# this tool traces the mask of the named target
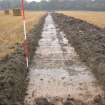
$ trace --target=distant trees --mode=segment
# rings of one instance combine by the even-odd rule
[[[37,7],[32,9],[41,10],[92,10],[101,11],[105,11],[105,0],[50,0],[49,2],[45,0],[41,1],[43,2],[37,3],[36,3],[35,7]]]
[[[43,0],[40,2],[34,2],[36,1],[30,2],[31,3],[25,1],[25,9],[32,10],[92,10],[101,11],[105,11],[105,0],[53,0],[45,1],[47,0]],[[0,1],[0,9],[4,9],[8,8],[12,9],[10,8],[20,8],[21,6],[21,0],[4,0]]]
[[[21,0],[1,0],[0,3],[0,9],[6,9],[19,8],[21,7]],[[27,4],[26,0],[25,2],[25,6]]]
[[[4,9],[9,8],[20,7],[20,1],[18,0],[2,0],[0,3],[1,5],[0,6],[2,6],[2,8],[6,8]]]

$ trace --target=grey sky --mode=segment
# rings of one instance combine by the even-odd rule
[[[35,1],[40,2],[42,0],[27,0],[28,2]]]

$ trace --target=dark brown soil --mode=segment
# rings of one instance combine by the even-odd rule
[[[91,69],[92,67],[92,71],[97,78],[101,84],[103,84],[104,87],[105,85],[105,30],[81,20],[73,18],[74,17],[69,17],[62,14],[53,14],[53,17],[56,22],[61,29],[62,30],[65,32],[67,38],[72,45],[75,49],[81,58],[83,62],[85,62]]]
[[[85,62],[88,66],[92,68],[93,71],[92,71],[103,86],[105,86],[105,30],[97,27],[84,21],[70,17],[68,17],[62,14],[53,14],[53,17],[58,26],[61,30],[65,32],[67,38],[72,45],[80,56],[83,62]],[[16,44],[16,49],[15,53],[12,54],[7,56],[4,60],[0,61],[0,105],[24,105],[24,103],[23,101],[26,94],[26,90],[28,82],[27,77],[29,70],[26,68],[24,52],[22,47],[20,44]],[[84,103],[79,100],[77,100],[73,98],[69,95],[68,97],[65,97],[65,99],[57,97],[50,98],[42,97],[35,99],[35,105],[105,105],[105,95],[101,96],[99,95],[97,96],[89,102]],[[28,42],[27,40],[29,47],[30,63],[31,63],[34,53],[38,45],[38,42],[41,37],[40,35],[41,35],[44,19],[46,17],[43,17],[38,25],[34,27],[30,33],[28,35]]]
[[[26,93],[25,94],[26,90],[28,81],[27,79],[28,69],[26,67],[25,58],[23,49],[22,45],[18,44],[16,44],[16,50],[13,54],[9,55],[6,57],[1,61],[0,62],[0,105],[24,105],[24,97]],[[38,25],[33,27],[32,31],[28,34],[28,40],[29,48],[30,54],[29,52],[30,58],[30,62],[31,64],[31,60],[35,50],[38,45],[38,40],[40,39],[41,31],[42,29],[45,16],[40,20],[40,21]]]
[[[54,56],[57,59],[59,59],[59,61],[53,63],[48,60],[53,60],[53,54],[55,54],[56,53],[51,50],[57,51],[61,51],[58,46],[59,46],[60,43],[63,51],[64,50],[66,51],[63,46],[64,42],[62,39],[64,39],[65,35],[63,36],[60,31],[59,30],[59,28],[57,29],[56,28],[53,22],[52,18],[49,13],[49,17],[46,20],[44,30],[44,34],[42,34],[42,40],[38,42],[40,42],[38,49],[39,49],[35,55],[33,65],[31,66],[29,78],[30,78],[30,81],[25,102],[26,104],[27,105],[105,105],[105,99],[104,95],[95,95],[88,100],[89,99],[86,99],[91,96],[86,94],[84,96],[86,95],[88,97],[82,100],[80,97],[81,97],[80,93],[76,98],[76,95],[74,96],[72,96],[72,90],[73,92],[72,85],[69,85],[71,91],[58,88],[57,90],[57,87],[60,87],[60,82],[62,83],[61,77],[65,77],[63,76],[61,76],[63,74],[65,74],[65,72],[61,73],[60,72],[62,69],[59,70],[57,74],[57,69],[53,67],[57,67],[56,65],[60,60],[62,61],[62,56],[61,58],[57,55],[58,56]],[[63,20],[65,20],[64,16],[56,14],[53,14],[53,15],[55,22],[62,26],[61,29],[62,31],[62,27],[66,30],[65,28],[67,27],[68,28],[67,32],[71,32],[75,32],[75,30],[73,30],[68,26],[70,25],[64,25]],[[56,37],[58,37],[58,40],[60,41],[56,42],[54,40],[54,44],[50,43],[52,44],[49,43],[50,41],[53,42],[52,40],[47,40],[49,39],[53,39],[53,36],[57,41]],[[69,37],[69,36],[66,32],[67,37],[69,40],[70,41],[74,42],[72,38],[72,35],[69,33],[71,36]],[[66,64],[62,65],[62,62],[60,66],[65,66],[67,67],[68,65],[71,66],[69,62],[71,61],[68,61],[68,64]],[[84,87],[88,90],[89,90],[89,88],[87,88],[89,84],[90,85],[87,81],[83,84],[87,83],[88,84]],[[56,45],[56,48],[55,46],[53,47],[57,49],[50,49],[49,46],[52,47],[51,44],[53,45]],[[43,55],[47,53],[47,52],[51,52],[52,55],[50,55],[49,53],[46,57],[46,55]],[[65,70],[71,71],[75,71],[75,69],[71,70],[72,69],[67,69]],[[57,76],[61,75],[60,79],[60,81],[59,78],[56,79]],[[59,80],[59,82],[55,82],[59,85],[57,85],[53,82],[56,81],[58,80]],[[55,84],[53,85],[52,85],[48,83],[50,81],[51,82]],[[73,88],[77,87],[76,86],[77,83],[74,81],[75,84]],[[77,79],[79,79],[78,74],[76,74]],[[75,94],[77,94],[79,93],[75,90]],[[63,93],[67,95],[65,95],[63,95],[58,93]],[[95,91],[95,93],[99,94],[98,91]],[[81,79],[83,80],[87,78],[85,77]],[[81,93],[86,93],[83,91],[79,92]],[[72,73],[71,72],[70,78],[72,77]],[[46,47],[44,45],[44,48],[42,47],[45,43]],[[69,83],[70,79],[66,82]],[[58,30],[59,32],[58,33],[55,31]],[[68,85],[62,85],[65,87]],[[83,24],[89,24],[87,23],[83,22],[85,23]],[[42,62],[46,60],[47,62]],[[76,88],[78,91],[79,89],[79,88]],[[56,91],[51,91],[54,89]],[[85,92],[87,93],[90,91],[87,91]],[[66,24],[68,23],[69,19],[68,20]],[[90,88],[91,91],[93,89],[91,88]],[[68,40],[67,42],[66,44],[68,44]],[[70,57],[72,58],[72,54]],[[53,80],[54,81],[51,81],[49,80]],[[51,36],[51,37],[48,36],[52,35]],[[75,48],[77,47],[75,46],[74,46]],[[68,47],[67,47],[68,49],[70,48]],[[46,52],[44,50],[45,48]],[[69,54],[71,52],[70,50]],[[39,53],[40,55],[40,56],[38,55]],[[48,65],[51,64],[51,66]],[[79,69],[79,68],[80,67],[76,68]],[[67,74],[66,73],[65,78]],[[96,84],[95,87],[97,87]],[[91,26],[94,27],[96,26]],[[70,28],[71,30],[68,29]],[[63,56],[64,58],[64,53]],[[51,86],[50,88],[48,87]],[[80,88],[81,89],[82,91],[82,88]],[[45,97],[40,97],[43,96]],[[68,55],[67,57],[69,57]],[[59,67],[57,68],[59,69]],[[50,69],[50,73],[49,71]],[[54,78],[54,80],[52,79]],[[67,94],[71,94],[69,95]],[[67,96],[68,95],[68,97],[65,96]],[[75,38],[76,40],[76,37]],[[60,53],[59,54],[60,56]],[[47,57],[47,60],[46,59]],[[52,66],[53,65],[55,66]],[[53,71],[55,72],[52,72]]]
[[[92,72],[93,72],[97,79],[98,81],[99,79],[99,83],[105,90],[104,85],[105,87],[105,30],[81,20],[73,18],[74,17],[69,17],[62,14],[53,14],[53,17],[58,26],[62,30],[65,32],[67,38],[72,45],[75,49],[79,55],[83,62],[85,62],[91,69],[92,67]],[[105,105],[105,99],[101,99],[101,96],[96,96],[93,102],[93,103],[87,105]],[[100,99],[102,101],[96,100],[100,98]]]
[[[85,103],[83,103],[83,102],[79,100],[75,100],[74,98],[70,97],[70,95],[64,99],[59,97],[50,98],[46,98],[42,97],[35,99],[35,105],[105,105],[105,97],[97,96],[95,97],[93,101]]]

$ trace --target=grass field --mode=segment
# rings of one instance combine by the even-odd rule
[[[102,28],[105,28],[105,12],[97,12],[83,11],[65,11],[60,13],[64,13],[66,15],[70,16],[81,19],[87,21],[87,22],[98,26]]]
[[[24,41],[23,27],[22,18],[21,16],[17,17],[19,16],[13,16],[12,14],[8,15],[5,15],[1,10],[0,15],[0,59],[1,59],[7,55],[8,54],[14,51],[15,50],[11,48],[16,44],[14,43],[22,43],[23,39]],[[29,32],[31,28],[32,28],[34,24],[37,24],[39,20],[44,13],[45,12],[28,12],[24,13],[26,14],[26,22],[27,32]]]

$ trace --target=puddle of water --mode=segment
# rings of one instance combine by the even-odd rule
[[[91,99],[95,96],[99,94],[102,94],[102,90],[101,89],[98,85],[95,78],[90,71],[88,67],[83,64],[80,60],[73,47],[69,44],[68,45],[68,41],[65,37],[65,35],[63,32],[59,32],[55,25],[51,15],[47,15],[42,34],[42,38],[39,42],[39,46],[37,49],[33,62],[31,69],[30,67],[30,71],[29,78],[30,80],[27,92],[28,94],[26,97],[25,102],[29,104],[27,105],[34,105],[34,99],[37,97],[43,96],[44,97],[56,97],[54,96],[65,97],[69,95],[69,94],[73,97],[77,99],[85,100],[87,101]]]

